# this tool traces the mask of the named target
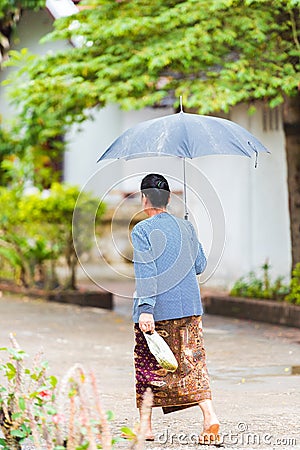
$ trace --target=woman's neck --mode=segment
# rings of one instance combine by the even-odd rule
[[[145,213],[149,216],[147,217],[152,217],[161,213],[166,212],[166,209],[164,208],[155,208],[151,207],[153,208],[147,208],[145,211]]]

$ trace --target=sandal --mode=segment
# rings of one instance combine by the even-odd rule
[[[156,439],[155,438],[153,435],[149,435],[145,437],[145,441],[150,441],[152,442]]]
[[[221,444],[221,439],[219,433],[220,424],[213,424],[208,428],[203,431],[199,437],[199,444],[202,445],[209,445],[220,446]]]

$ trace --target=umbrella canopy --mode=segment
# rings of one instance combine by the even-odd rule
[[[128,159],[153,156],[175,156],[183,158],[185,219],[188,218],[186,199],[186,186],[185,159],[211,155],[237,155],[249,157],[255,154],[255,168],[257,164],[257,157],[259,152],[268,152],[267,148],[254,136],[244,128],[231,121],[215,117],[187,113],[183,112],[181,102],[181,112],[140,123],[121,134],[104,152],[97,162],[109,159]]]
[[[185,113],[182,111],[179,113],[143,122],[129,129],[119,136],[107,149],[98,161],[120,158],[129,159],[140,157],[155,156],[176,156],[184,158],[193,158],[203,156],[216,154],[231,155],[238,155],[250,157],[259,152],[268,152],[265,146],[247,130],[231,121],[215,117]]]

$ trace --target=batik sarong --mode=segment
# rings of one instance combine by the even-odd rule
[[[211,399],[211,393],[208,373],[206,363],[206,357],[203,340],[202,325],[201,316],[193,316],[179,319],[175,319],[156,322],[155,327],[156,331],[163,337],[173,351],[178,363],[178,369],[172,373],[160,367],[155,358],[150,352],[147,343],[143,334],[140,330],[138,324],[135,324],[135,343],[134,355],[136,378],[136,399],[138,408],[141,407],[143,395],[147,387],[150,387],[153,393],[153,407],[162,406],[164,414],[197,405],[200,402],[207,399]]]

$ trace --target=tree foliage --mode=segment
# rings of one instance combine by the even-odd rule
[[[0,0],[0,17],[1,19],[5,17],[9,14],[17,9],[38,9],[43,6],[45,5],[45,0]]]
[[[9,40],[10,34],[15,25],[19,20],[22,9],[30,9],[37,10],[45,6],[45,0],[0,0],[0,64],[6,53],[9,48],[10,44]]]
[[[174,102],[183,94],[186,106],[197,109],[201,113],[228,109],[235,104],[255,99],[267,99],[272,107],[283,102],[285,95],[290,96],[296,93],[300,81],[299,0],[186,0],[156,0],[149,2],[142,0],[89,0],[85,2],[94,8],[85,9],[75,16],[55,21],[55,31],[45,39],[70,39],[78,46],[28,62],[28,56],[23,57],[25,68],[21,69],[22,76],[26,72],[28,78],[21,83],[18,73],[19,88],[14,91],[14,100],[23,104],[23,113],[41,117],[49,111],[59,121],[66,123],[84,120],[86,108],[111,102],[118,102],[123,108],[138,108],[163,102],[167,98]],[[15,54],[12,58],[12,64],[22,64],[22,58]]]
[[[0,0],[0,70],[1,70],[3,61],[7,60],[7,54],[10,47],[10,41],[11,35],[19,20],[23,9],[37,10],[45,6],[45,0]],[[17,124],[17,126],[10,129],[1,126],[2,119],[0,114],[0,161],[7,155],[14,153],[22,153],[24,146],[21,138],[20,137],[20,128],[21,124]],[[0,167],[0,185],[3,181],[3,171]]]
[[[88,8],[75,15],[55,21],[55,31],[43,40],[67,39],[76,44],[53,54],[37,57],[30,55],[24,48],[21,52],[11,51],[8,64],[19,68],[12,84],[11,97],[20,112],[18,130],[14,131],[14,135],[22,134],[22,146],[45,156],[59,154],[64,148],[63,136],[73,122],[83,122],[90,113],[90,108],[103,106],[108,102],[116,102],[126,109],[141,108],[148,105],[177,103],[179,95],[183,95],[185,106],[203,113],[222,110],[226,111],[235,104],[256,99],[267,100],[272,107],[281,103],[285,96],[296,94],[300,79],[299,0],[154,0],[150,3],[143,0],[87,0]]]

